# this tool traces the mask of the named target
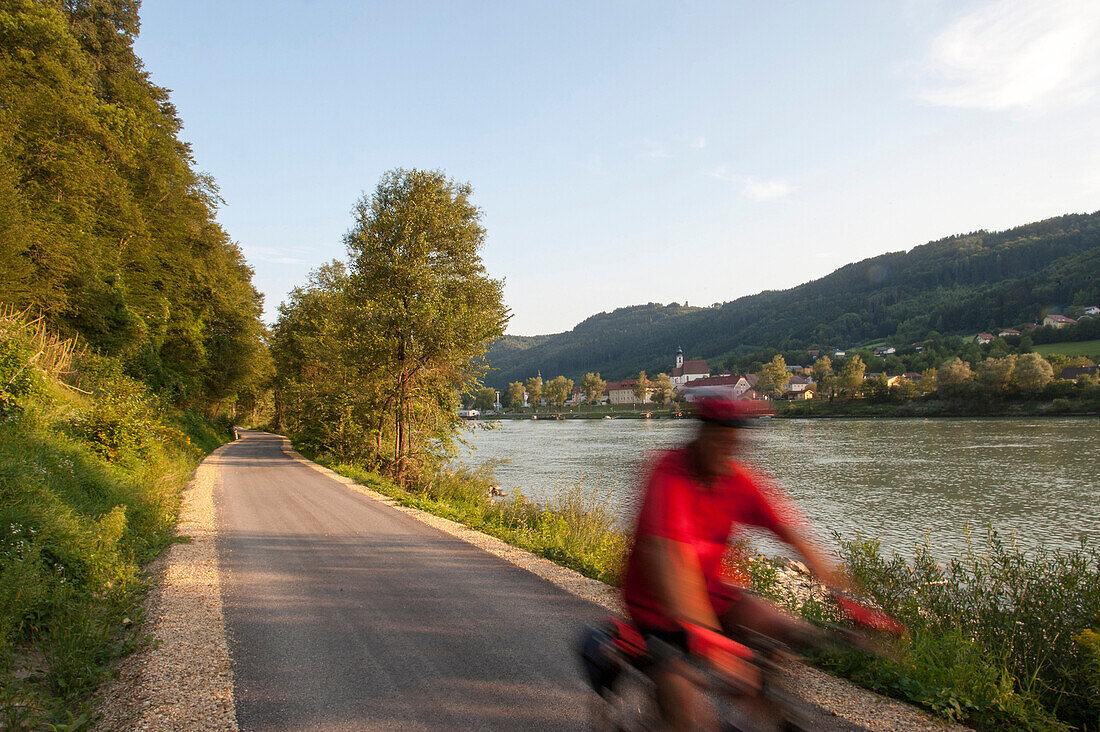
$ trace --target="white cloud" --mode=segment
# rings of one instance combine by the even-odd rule
[[[747,198],[756,201],[766,201],[779,199],[788,195],[798,188],[792,184],[782,179],[761,179],[754,176],[729,173],[723,166],[711,172],[711,176],[724,181],[736,184],[740,193]]]
[[[247,252],[248,258],[270,263],[289,265],[301,265],[308,264],[306,260],[297,257],[289,256],[282,251],[268,247],[256,246],[247,246]]]
[[[1095,0],[1000,0],[985,3],[957,18],[935,36],[922,68],[924,78],[916,94],[919,100],[930,105],[978,109],[999,110],[1078,101],[1090,95],[1100,74],[1100,3]]]
[[[693,139],[689,144],[690,147],[696,149],[704,149],[707,145],[707,141],[705,137],[700,136]]]

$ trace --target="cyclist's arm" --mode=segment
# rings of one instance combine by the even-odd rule
[[[650,578],[655,595],[662,604],[669,617],[679,622],[685,622],[720,631],[721,627],[710,600],[701,566],[693,549],[685,543],[665,537],[650,534],[638,536],[635,549],[646,574]]]

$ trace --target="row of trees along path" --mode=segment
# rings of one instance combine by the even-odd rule
[[[361,198],[354,209],[355,222],[345,237],[349,261],[333,261],[312,272],[308,283],[292,291],[272,332],[272,351],[276,366],[276,421],[287,428],[308,448],[390,472],[402,486],[440,454],[453,450],[459,394],[476,390],[486,370],[485,354],[489,345],[503,334],[509,315],[502,298],[502,282],[487,276],[479,252],[485,241],[480,209],[470,201],[471,186],[448,179],[441,171],[395,169],[385,175],[372,194]]]

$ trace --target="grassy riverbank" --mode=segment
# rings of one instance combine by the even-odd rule
[[[1027,553],[991,534],[966,556],[945,565],[936,563],[926,549],[910,561],[883,552],[878,542],[866,540],[837,541],[836,552],[870,597],[905,622],[912,635],[893,649],[893,660],[875,659],[862,654],[834,653],[813,659],[820,666],[881,693],[921,705],[939,715],[982,729],[1096,730],[1100,719],[1100,557],[1096,550]],[[490,473],[461,470],[444,472],[405,492],[381,476],[354,465],[336,464],[320,458],[327,466],[404,504],[455,520],[606,582],[617,584],[628,541],[609,506],[575,486],[545,505],[533,504],[520,494],[494,499],[489,497]],[[834,610],[822,602],[798,602],[782,585],[778,571],[772,561],[757,557],[748,561],[754,588],[818,622],[835,621]]]
[[[490,496],[491,475],[487,472],[470,471],[465,469],[443,470],[406,492],[385,478],[355,465],[330,462],[319,456],[318,461],[337,472],[396,500],[399,504],[416,508],[453,520],[503,540],[513,545],[576,570],[587,576],[612,584],[618,583],[628,538],[625,532],[616,524],[615,515],[607,503],[586,493],[580,485],[560,490],[554,499],[544,504],[531,502],[520,493],[495,499]]]
[[[0,322],[0,729],[76,729],[92,718],[91,695],[108,674],[116,660],[140,645],[141,566],[171,543],[181,490],[201,455],[228,439],[227,423],[215,427],[196,415],[171,411],[138,382],[122,374],[116,364],[90,355],[74,359],[70,345],[51,339],[36,324],[10,319]]]

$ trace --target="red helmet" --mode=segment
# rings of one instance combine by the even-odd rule
[[[730,390],[708,390],[704,393],[697,393],[694,400],[695,416],[702,421],[712,422],[732,427],[743,427],[752,426],[757,418],[774,415],[774,409],[765,401],[735,398]]]

